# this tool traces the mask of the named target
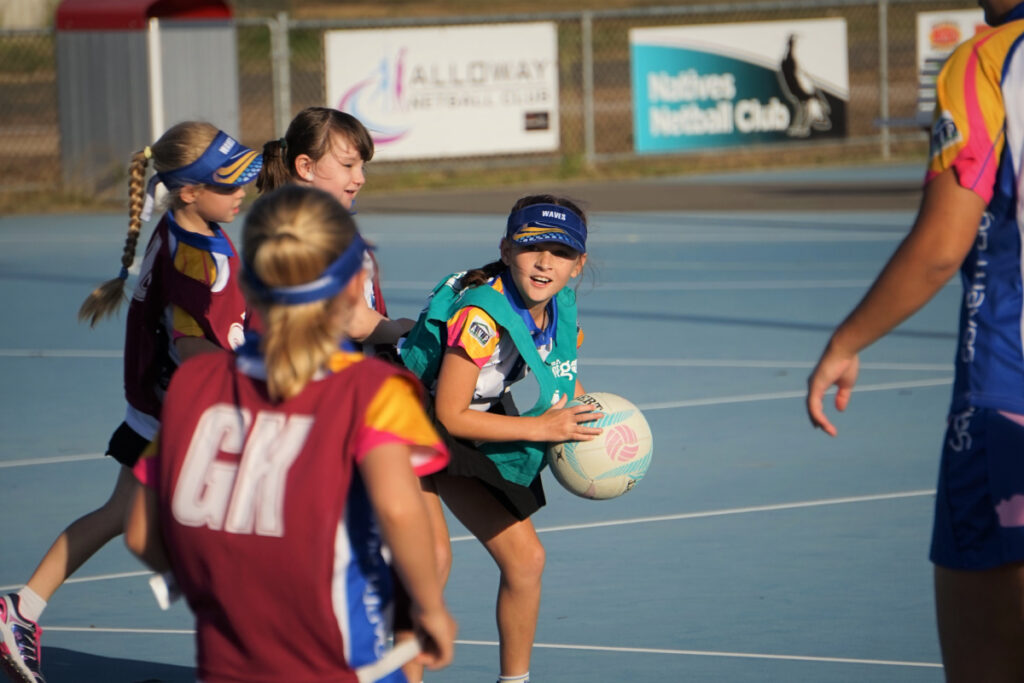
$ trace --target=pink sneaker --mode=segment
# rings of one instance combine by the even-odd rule
[[[40,637],[42,630],[36,622],[23,618],[18,609],[20,597],[16,594],[13,593],[0,597],[0,663],[12,680],[21,683],[46,683],[40,672],[40,660],[41,656]]]

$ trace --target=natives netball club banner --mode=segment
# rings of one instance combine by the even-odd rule
[[[984,20],[984,12],[980,9],[921,12],[917,13],[917,62],[919,77],[919,93],[916,119],[918,123],[925,127],[931,126],[936,97],[935,86],[936,78],[945,60],[958,45],[988,27]]]
[[[843,19],[814,20],[632,29],[630,35],[635,150],[643,153],[827,137],[845,136],[849,93],[846,23]]]
[[[486,26],[470,26],[377,30],[330,31],[325,35],[327,105],[355,115],[373,133],[376,148],[375,159],[407,159],[558,150],[559,142],[557,34],[554,22]]]

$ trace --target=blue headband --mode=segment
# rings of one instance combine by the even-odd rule
[[[319,277],[310,282],[298,285],[271,287],[261,282],[249,265],[245,263],[242,274],[248,285],[261,299],[274,304],[289,305],[303,304],[330,298],[342,290],[356,273],[363,269],[363,255],[374,248],[365,242],[357,232],[351,243],[337,259],[329,265]]]
[[[552,204],[533,204],[510,214],[507,223],[506,238],[515,243],[522,245],[546,242],[559,242],[569,246],[581,254],[586,252],[587,226],[578,215],[566,207]]]
[[[151,177],[147,187],[145,204],[142,220],[148,220],[151,215],[156,183],[162,183],[170,190],[189,185],[215,185],[229,187],[244,185],[255,180],[262,166],[262,155],[242,145],[222,131],[218,131],[214,139],[197,160],[183,167],[166,171],[159,171]]]

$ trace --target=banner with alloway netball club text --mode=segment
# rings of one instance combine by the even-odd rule
[[[352,114],[370,130],[375,140],[375,159],[389,160],[555,151],[559,146],[557,31],[554,23],[539,22],[496,26],[484,25],[397,29],[328,31],[325,36],[327,105]]]
[[[659,152],[846,136],[849,87],[846,22],[842,19],[816,19],[812,20],[631,29],[629,33],[634,120],[634,149],[639,152]]]

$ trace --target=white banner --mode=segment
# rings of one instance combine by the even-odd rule
[[[372,132],[376,148],[375,159],[388,160],[553,151],[559,148],[557,33],[554,22],[489,26],[462,26],[377,30],[343,30],[326,32],[325,41],[327,105],[354,115]]]

